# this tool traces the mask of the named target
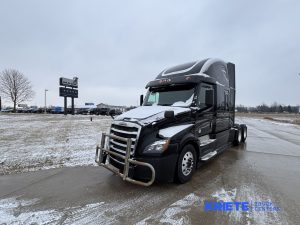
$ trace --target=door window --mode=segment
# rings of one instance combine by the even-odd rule
[[[200,109],[202,109],[210,107],[214,105],[214,97],[213,86],[209,84],[201,83],[198,93],[197,100],[197,104]]]

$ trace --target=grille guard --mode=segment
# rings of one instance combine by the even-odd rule
[[[118,175],[124,180],[134,184],[142,185],[143,186],[149,186],[154,183],[155,177],[155,172],[154,168],[151,164],[140,161],[135,160],[130,158],[131,149],[132,141],[130,138],[125,138],[114,135],[103,133],[102,134],[102,135],[100,147],[98,145],[96,148],[95,162],[100,166],[102,166],[109,170]],[[128,176],[129,170],[129,165],[131,164],[148,167],[151,171],[152,175],[150,180],[147,182],[145,182],[133,179]],[[106,136],[107,137],[126,142],[127,144],[125,156],[104,148]],[[108,155],[113,155],[118,157],[124,160],[124,168],[123,173],[119,172],[119,169],[115,168],[114,166],[110,164],[105,162],[107,160],[104,160],[104,156],[110,156]]]

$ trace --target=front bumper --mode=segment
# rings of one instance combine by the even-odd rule
[[[130,158],[131,143],[131,139],[119,137],[114,135],[106,134],[102,133],[101,145],[96,147],[96,155],[95,160],[98,165],[104,167],[109,170],[118,175],[125,180],[132,183],[144,186],[149,186],[156,180],[162,182],[168,182],[173,181],[177,160],[177,154],[175,153],[166,156],[152,157],[144,157]],[[125,156],[105,148],[104,146],[106,137],[121,140],[127,142],[127,148]],[[114,159],[116,156],[119,160],[118,161]],[[114,155],[114,158],[110,157]]]
[[[132,183],[137,184],[144,186],[149,186],[154,182],[155,178],[155,171],[152,165],[151,164],[140,161],[135,160],[130,158],[131,144],[131,140],[130,138],[126,138],[120,137],[114,135],[108,134],[103,133],[102,136],[100,148],[99,146],[97,146],[96,151],[95,162],[100,166],[102,166],[108,169],[121,177],[125,180]],[[145,182],[133,179],[129,175],[130,164],[143,167],[147,167],[151,172],[151,177],[149,181]],[[106,136],[107,137],[123,141],[128,143],[127,144],[126,152],[125,156],[104,148]],[[125,161],[124,162],[123,170],[121,171],[117,168],[112,165],[106,160],[107,156],[110,157],[111,155],[115,156]]]
[[[172,155],[157,157],[151,157],[135,158],[135,160],[149,164],[154,168],[155,174],[155,180],[159,182],[173,182],[176,166],[177,158],[177,154],[172,154]],[[146,181],[151,179],[152,174],[150,169],[144,166],[135,165],[131,165],[129,168],[128,176],[132,178],[132,179],[141,180],[146,180]],[[109,163],[113,166],[120,171],[124,171],[124,165],[112,159],[110,159]]]

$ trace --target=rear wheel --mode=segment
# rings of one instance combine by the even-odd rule
[[[241,129],[241,136],[242,134],[241,138],[241,142],[244,143],[246,141],[247,135],[247,126],[245,124],[241,124],[243,125],[240,125]]]
[[[196,166],[196,153],[195,148],[191,145],[186,145],[182,150],[179,156],[179,157],[177,165],[177,179],[179,183],[185,183],[190,180],[195,170]]]
[[[242,139],[242,130],[240,126],[239,126],[237,127],[236,128],[235,136],[234,138],[233,145],[236,146],[237,146],[241,143]]]

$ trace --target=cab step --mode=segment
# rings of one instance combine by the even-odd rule
[[[207,154],[202,157],[201,158],[202,161],[206,161],[213,157],[217,154],[217,151],[212,151],[214,152],[211,152]]]
[[[199,137],[200,145],[200,147],[207,146],[210,144],[214,143],[216,140],[217,139],[212,139],[208,136],[210,135],[206,135]]]

